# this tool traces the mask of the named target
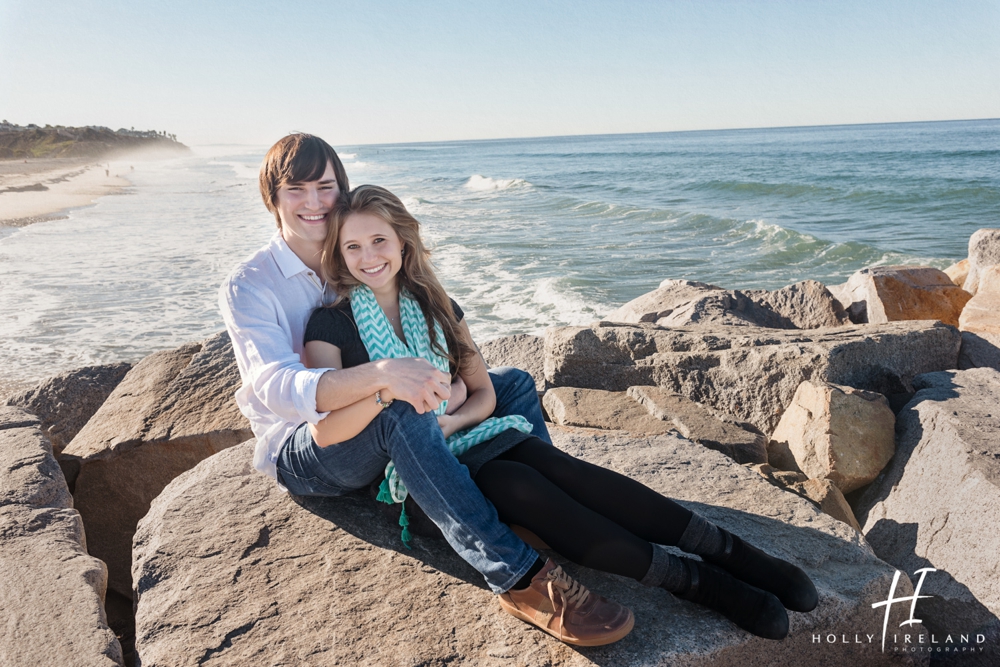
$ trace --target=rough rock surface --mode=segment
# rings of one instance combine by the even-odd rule
[[[969,272],[970,264],[968,257],[944,269],[944,271],[955,285],[962,287],[964,284]]]
[[[936,596],[920,603],[920,616],[930,631],[970,633],[983,628],[997,632],[1000,613],[1000,535],[996,528],[1000,513],[1000,371],[981,368],[969,370],[932,373],[915,378],[914,384],[919,390],[898,417],[897,455],[859,501],[858,514],[869,542],[882,559],[912,574],[917,568],[932,567],[939,571],[929,574],[921,593]],[[993,650],[993,664],[1000,664],[1000,649],[994,633]]]
[[[549,389],[543,399],[543,404],[554,423],[559,425],[624,431],[638,435],[660,434],[676,431],[689,440],[723,453],[740,463],[755,463],[766,462],[766,438],[751,426],[717,413],[682,396],[668,392],[656,387],[630,387],[627,392],[615,392],[567,387]]]
[[[979,288],[980,272],[987,267],[1000,264],[1000,229],[987,228],[978,230],[970,236],[968,257],[969,265],[969,271],[964,284],[964,289],[974,296]]]
[[[684,396],[657,387],[643,386],[632,386],[627,391],[628,396],[641,404],[657,419],[671,423],[684,438],[725,454],[739,463],[765,463],[767,459],[766,437],[750,424],[701,405]]]
[[[959,358],[958,367],[963,370],[982,367],[988,367],[1000,370],[1000,334],[977,333],[962,331],[962,343]]]
[[[784,329],[811,328],[842,325],[848,320],[840,305],[821,283],[812,280],[802,281],[775,291],[756,290],[728,291],[709,284],[680,280],[667,280],[655,291],[639,297],[607,316],[606,321],[633,323],[651,323],[670,328],[698,325],[755,326]]]
[[[89,552],[108,564],[110,588],[124,595],[131,596],[130,560],[131,544],[137,521],[147,512],[149,504],[172,479],[207,457],[251,437],[250,425],[238,410],[232,395],[241,383],[228,335],[222,332],[199,344],[191,344],[147,356],[131,370],[88,423],[64,450],[62,460],[64,471],[75,465],[75,475],[71,474],[75,505],[87,524]]]
[[[815,480],[828,479],[845,494],[872,482],[893,456],[895,418],[886,398],[881,394],[839,385],[806,381],[798,387],[791,403],[786,409],[768,444],[768,459],[772,466],[786,470],[798,470]]]
[[[601,322],[589,327],[553,327],[545,332],[545,375],[552,385],[623,391],[634,385],[656,385],[755,425],[762,433],[771,433],[800,383],[809,379],[856,387],[889,395],[912,392],[911,378],[922,373],[956,368],[961,338],[957,329],[935,322],[923,321],[796,331],[748,328],[694,328],[672,331],[647,324],[627,325]]]
[[[107,580],[104,564],[86,553],[83,525],[79,513],[72,509],[72,498],[37,419],[20,408],[0,406],[0,583],[0,665],[71,665],[111,667],[123,665],[121,646],[108,626],[102,605]]]
[[[778,487],[797,494],[814,502],[823,512],[840,521],[846,523],[856,530],[860,532],[861,528],[857,521],[851,508],[843,494],[833,483],[828,480],[810,479],[802,472],[778,470],[767,463],[751,466],[767,480]]]
[[[608,315],[605,320],[615,322],[636,323],[645,322],[654,323],[659,319],[668,317],[679,307],[713,293],[723,291],[720,287],[695,281],[667,279],[661,282],[656,290],[642,295],[625,304]]]
[[[937,268],[914,266],[878,266],[860,270],[851,276],[844,288],[838,288],[838,299],[848,311],[852,321],[876,324],[904,320],[938,320],[957,327],[960,313],[971,295],[953,283],[947,274]]]
[[[959,326],[961,330],[981,334],[1000,335],[1000,265],[993,265],[985,268],[981,271],[976,295],[969,300],[961,314]]]
[[[112,364],[84,367],[49,378],[33,388],[10,397],[6,405],[18,406],[39,417],[44,434],[49,438],[56,458],[100,407],[130,369],[132,364],[121,362]]]
[[[877,559],[857,532],[818,511],[811,503],[771,486],[752,471],[715,452],[670,435],[636,438],[590,431],[573,433],[554,427],[556,445],[590,461],[617,469],[671,496],[771,552],[799,563],[814,579],[820,594],[819,608],[810,614],[791,614],[791,636],[782,643],[753,638],[713,612],[629,580],[568,565],[584,584],[630,606],[636,615],[636,627],[626,639],[606,647],[574,649],[503,613],[479,576],[440,540],[416,537],[412,552],[400,545],[397,526],[381,514],[364,494],[328,499],[293,499],[251,468],[252,442],[221,452],[173,481],[155,501],[136,533],[134,571],[137,601],[137,650],[144,667],[200,665],[386,665],[678,665],[682,666],[900,664],[879,650],[883,613],[870,605],[885,598],[894,570]],[[814,633],[854,634],[873,634],[872,644],[813,644]],[[889,621],[894,627],[906,616],[903,612]]]
[[[544,343],[542,337],[525,334],[518,334],[493,339],[481,344],[480,350],[487,364],[491,367],[513,366],[529,373],[535,381],[537,392],[544,392],[546,388],[543,369]]]

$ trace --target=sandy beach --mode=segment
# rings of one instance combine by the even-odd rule
[[[0,160],[0,226],[21,226],[37,222],[61,218],[64,211],[90,204],[100,197],[120,192],[131,184],[123,175],[130,166],[122,162],[98,163],[92,159],[57,158],[33,160]]]

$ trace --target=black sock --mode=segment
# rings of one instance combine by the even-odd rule
[[[689,590],[691,582],[689,570],[684,560],[671,554],[663,546],[654,544],[652,561],[647,573],[639,582],[644,585],[654,587],[661,587],[673,593],[684,594]]]
[[[525,575],[521,577],[511,590],[523,590],[528,588],[534,576],[538,574],[545,565],[545,561],[541,560],[541,558],[536,558],[535,564],[531,567]]]
[[[720,528],[709,522],[697,514],[692,513],[691,519],[681,536],[676,546],[684,551],[704,557],[713,557],[721,555],[725,551],[726,543],[725,535]]]

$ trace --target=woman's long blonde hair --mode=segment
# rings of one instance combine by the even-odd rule
[[[350,291],[361,283],[352,276],[344,261],[339,242],[341,229],[350,215],[357,213],[373,214],[388,223],[399,237],[403,250],[402,267],[397,275],[399,288],[408,290],[419,304],[426,320],[432,348],[448,359],[454,375],[460,371],[470,369],[479,356],[466,342],[460,334],[460,326],[448,296],[435,275],[430,259],[430,253],[420,238],[419,223],[396,196],[384,188],[372,185],[360,185],[347,195],[339,198],[336,207],[330,212],[328,228],[322,255],[322,267],[324,276],[338,295],[333,307],[349,297]],[[445,341],[438,341],[434,325],[435,320],[441,325]]]

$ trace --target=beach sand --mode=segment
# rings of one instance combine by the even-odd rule
[[[0,160],[0,226],[21,226],[37,222],[65,217],[62,213],[69,209],[89,205],[101,196],[118,193],[131,184],[127,179],[119,175],[128,171],[129,165],[121,162],[99,163],[92,159],[61,158],[34,160]],[[106,176],[105,169],[111,172]]]

